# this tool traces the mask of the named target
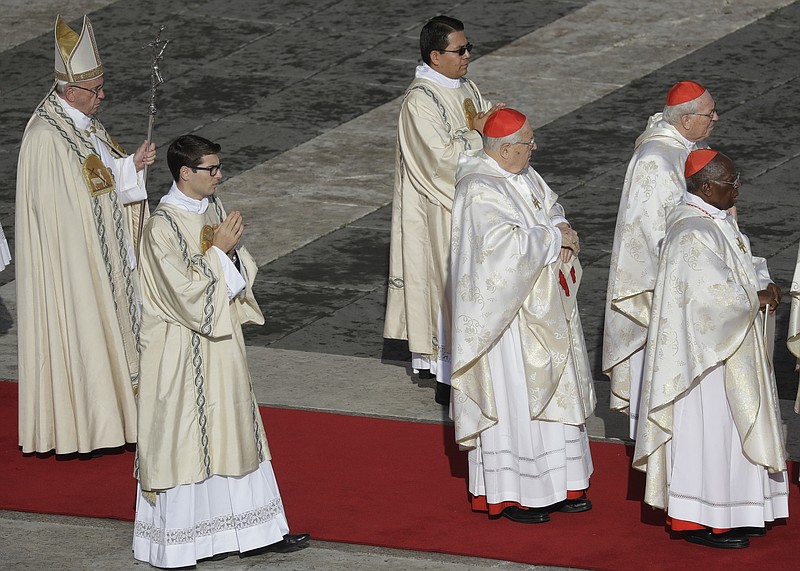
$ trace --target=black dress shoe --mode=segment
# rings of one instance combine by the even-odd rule
[[[721,534],[714,534],[711,529],[686,531],[684,537],[689,542],[710,547],[725,549],[737,549],[749,547],[749,540],[747,536],[742,534],[741,531],[734,529]]]
[[[437,381],[435,387],[435,402],[445,407],[449,407],[450,403],[451,393],[451,387],[449,384],[441,383]]]
[[[307,543],[310,538],[310,534],[306,533],[301,534],[290,534],[284,535],[282,540],[266,547],[265,550],[270,552],[287,553],[293,552],[307,547]]]
[[[506,508],[501,512],[501,516],[505,517],[515,522],[522,523],[527,523],[531,524],[548,522],[550,519],[549,513],[546,509],[536,508],[525,509],[515,506],[511,506]]]
[[[740,527],[735,529],[741,534],[750,537],[764,537],[767,532],[766,527]]]
[[[573,513],[585,512],[592,509],[592,501],[586,498],[579,498],[575,499],[568,499],[549,506],[548,510],[552,512]]]

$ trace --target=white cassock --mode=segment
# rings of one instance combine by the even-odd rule
[[[198,201],[188,198],[174,184],[144,228],[141,251],[143,305],[142,340],[142,380],[139,393],[138,492],[133,548],[135,558],[160,567],[192,566],[200,559],[227,552],[245,552],[280,541],[289,530],[270,459],[269,448],[250,379],[241,327],[243,323],[263,324],[264,320],[251,289],[258,267],[244,248],[237,249],[239,268],[216,246],[202,252],[201,239],[203,227],[220,223],[226,216],[219,199]]]
[[[787,337],[787,347],[795,358],[799,360],[795,370],[800,370],[800,251],[799,254],[790,290],[791,304],[788,334]],[[798,414],[800,414],[800,387],[797,393],[794,410]]]
[[[685,192],[684,166],[688,154],[696,148],[704,148],[706,144],[689,141],[657,113],[651,117],[645,130],[636,141],[634,153],[626,172],[617,219],[611,259],[605,313],[603,352],[603,371],[611,380],[611,409],[627,413],[630,417],[630,438],[636,438],[637,411],[643,365],[643,351],[646,339],[653,289],[655,283],[660,243],[665,234],[667,210],[678,202]]]
[[[575,296],[579,280],[570,264],[560,262],[561,234],[555,224],[567,221],[555,194],[531,167],[521,174],[504,172],[483,150],[464,152],[459,160],[452,231],[450,300],[453,312],[453,344],[452,406],[457,442],[469,452],[469,488],[473,496],[486,496],[487,503],[518,502],[525,507],[543,507],[566,499],[568,490],[586,490],[593,469],[585,425],[586,418],[592,413],[596,400]]]
[[[765,522],[788,516],[788,484],[783,433],[774,375],[769,360],[757,292],[770,282],[763,259],[752,257],[748,239],[741,234],[733,218],[688,192],[684,201],[670,210],[653,298],[653,308],[647,342],[639,428],[633,466],[647,472],[645,502],[666,511],[670,517],[715,528],[762,527]]]
[[[464,78],[450,79],[424,64],[417,67],[416,76],[405,93],[399,118],[392,220],[388,290],[384,337],[394,339],[408,339],[414,370],[429,369],[441,383],[449,383],[451,354],[447,343],[449,319],[445,292],[450,241],[450,229],[457,159],[462,151],[482,147],[481,134],[472,128],[470,114],[488,110],[491,104],[484,100],[474,83]]]

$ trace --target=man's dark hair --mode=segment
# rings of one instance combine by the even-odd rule
[[[221,149],[220,145],[202,137],[190,134],[181,136],[171,143],[167,152],[167,162],[174,181],[178,181],[180,177],[180,171],[183,166],[192,167],[198,166],[202,161],[203,157],[207,155],[215,155],[219,153]]]
[[[446,16],[437,16],[428,21],[422,29],[420,35],[420,47],[422,60],[429,65],[431,64],[430,55],[431,51],[441,51],[447,49],[449,41],[448,36],[453,32],[463,31],[464,27],[463,23],[457,19]]]
[[[726,174],[726,169],[719,159],[724,156],[721,153],[716,156],[704,167],[699,171],[686,179],[686,183],[687,191],[693,194],[697,194],[704,183],[713,180],[718,180]]]

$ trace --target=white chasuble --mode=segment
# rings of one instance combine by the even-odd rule
[[[139,282],[130,257],[132,240],[129,230],[137,224],[141,208],[138,204],[125,207],[119,197],[117,164],[104,164],[99,155],[123,157],[122,150],[112,143],[100,153],[91,135],[77,127],[58,96],[52,91],[41,103],[28,123],[21,145],[18,167],[16,209],[16,270],[19,337],[19,443],[24,452],[55,450],[57,454],[88,451],[136,442],[136,418],[135,389],[139,381]],[[114,141],[97,120],[90,121],[96,132],[104,141]]]
[[[759,466],[762,470],[753,472],[760,480],[749,486],[734,486],[733,494],[745,488],[755,490],[755,497],[746,499],[764,505],[764,482],[769,474],[779,474],[786,470],[786,455],[774,376],[769,363],[757,292],[765,286],[757,268],[761,263],[751,255],[749,243],[731,217],[687,193],[686,202],[678,205],[669,212],[653,298],[653,309],[649,327],[639,417],[639,430],[634,457],[634,467],[647,472],[645,501],[654,507],[670,509],[670,481],[675,471],[696,474],[685,466],[711,466],[705,477],[712,481],[730,481],[736,462],[723,465],[721,470],[702,453],[694,457],[686,454],[686,444],[710,438],[702,418],[715,427],[722,420],[709,403],[694,405],[703,391],[725,401],[716,405],[727,408],[733,435],[713,444],[713,448],[730,447],[725,457],[743,456],[749,464]],[[699,492],[695,503],[713,502]],[[713,517],[731,516],[733,507],[721,515],[718,510]],[[696,410],[692,418],[686,410]],[[679,467],[676,454],[683,459]]]
[[[522,367],[516,374],[524,377],[522,398],[527,405],[527,419],[582,426],[595,407],[595,398],[577,305],[566,300],[562,280],[571,285],[573,297],[577,289],[573,272],[559,261],[560,232],[553,224],[566,221],[556,195],[531,167],[517,176],[506,173],[481,150],[463,153],[459,161],[456,196],[453,212],[450,297],[452,307],[453,389],[453,416],[458,444],[467,449],[475,448],[482,433],[498,423],[493,373],[488,356],[514,321],[518,322],[519,339],[518,346]]]
[[[489,109],[490,103],[484,100],[474,83],[464,78],[451,80],[424,66],[420,66],[415,79],[405,93],[399,118],[392,214],[388,291],[384,333],[385,338],[408,340],[409,350],[432,362],[449,360],[445,326],[450,322],[445,296],[450,240],[450,230],[457,160],[462,151],[482,147],[480,134],[471,127],[471,115]],[[440,320],[446,324],[440,331]]]
[[[630,409],[631,400],[636,401],[640,388],[643,359],[641,352],[645,344],[658,262],[659,248],[666,229],[666,212],[672,206],[678,203],[685,191],[684,169],[685,161],[690,151],[706,145],[688,141],[658,113],[651,117],[645,130],[636,141],[634,153],[626,171],[617,219],[611,259],[605,311],[603,350],[603,371],[611,380],[611,409],[631,414],[631,437],[635,439],[636,411]]]

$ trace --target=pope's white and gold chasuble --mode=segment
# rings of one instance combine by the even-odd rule
[[[104,164],[100,157],[105,152],[116,160],[126,156],[97,119],[91,119],[89,130],[78,129],[54,90],[37,107],[24,132],[18,164],[16,208],[16,264],[19,340],[19,444],[25,452],[54,450],[58,453],[86,452],[136,441],[135,389],[139,381],[139,336],[138,279],[131,256],[132,230],[136,228],[141,209],[138,203],[125,207],[118,196],[116,166]],[[105,148],[102,153],[94,145],[92,133]]]

